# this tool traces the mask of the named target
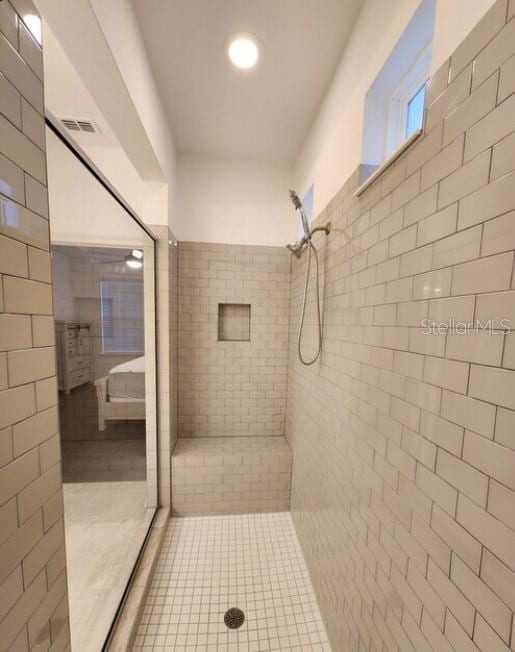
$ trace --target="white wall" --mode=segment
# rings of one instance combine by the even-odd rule
[[[288,189],[291,184],[291,167],[280,164],[270,164],[185,155],[178,158],[177,175],[177,212],[176,235],[182,240],[238,244],[283,246],[294,237],[296,230],[296,215],[288,197]]]
[[[315,184],[314,216],[322,210],[361,162],[361,152],[364,100],[365,95],[419,4],[420,0],[365,0],[352,34],[345,48],[337,71],[294,165],[295,188],[303,195],[311,184]],[[436,71],[490,7],[495,0],[438,0],[433,43],[432,72]]]
[[[166,184],[157,184],[152,197],[144,202],[143,217],[149,224],[168,224],[173,231],[176,227],[175,211],[176,205],[176,152],[173,138],[148,58],[132,5],[130,0],[89,0],[94,10],[130,95],[162,171]],[[167,219],[162,220],[163,212]]]

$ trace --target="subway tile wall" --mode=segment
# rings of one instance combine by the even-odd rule
[[[179,368],[179,437],[262,436],[280,436],[284,434],[286,402],[290,270],[289,255],[285,248],[181,242],[179,246]],[[250,304],[250,341],[219,341],[219,304]]]
[[[348,181],[316,222],[333,221],[331,236],[317,236],[323,272],[324,349],[321,361],[308,369],[299,363],[295,349],[307,256],[293,261],[287,423],[286,434],[294,454],[292,512],[334,650],[515,651],[515,301],[514,257],[515,237],[515,3],[499,0],[433,78],[428,91],[424,134],[357,199],[357,173]],[[492,320],[493,332],[424,334],[423,318],[443,323]],[[304,345],[308,353],[316,343],[312,295]]]
[[[0,8],[0,504],[0,647],[5,650],[70,650],[60,459],[51,282],[43,107],[42,51],[26,28],[16,10],[21,3],[26,11],[38,14],[30,0],[1,0]]]
[[[247,514],[265,512],[288,511],[290,506],[292,454],[284,437],[233,437],[181,438],[177,441],[172,458],[172,483],[173,513],[177,516],[188,516],[214,514]]]

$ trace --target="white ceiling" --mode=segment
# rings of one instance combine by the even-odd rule
[[[237,158],[289,162],[296,156],[333,75],[363,0],[132,0],[178,149],[182,152]],[[262,58],[256,68],[250,71],[240,71],[231,66],[225,56],[224,43],[231,34],[242,31],[252,32],[262,44]]]

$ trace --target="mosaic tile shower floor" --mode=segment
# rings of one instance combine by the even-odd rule
[[[192,517],[172,519],[163,545],[135,638],[133,650],[173,650],[186,652],[209,651],[260,652],[277,651],[331,651],[309,576],[289,512],[263,514]],[[245,611],[245,622],[238,630],[229,630],[224,623],[224,614],[230,607],[237,607]]]

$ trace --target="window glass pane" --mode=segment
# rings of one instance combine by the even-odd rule
[[[409,101],[407,106],[406,127],[405,135],[407,139],[416,131],[422,128],[424,103],[426,84],[424,84],[412,97]]]
[[[101,311],[102,333],[102,349],[104,353],[143,353],[144,347],[143,285],[142,281],[111,280],[102,279],[101,284]]]

